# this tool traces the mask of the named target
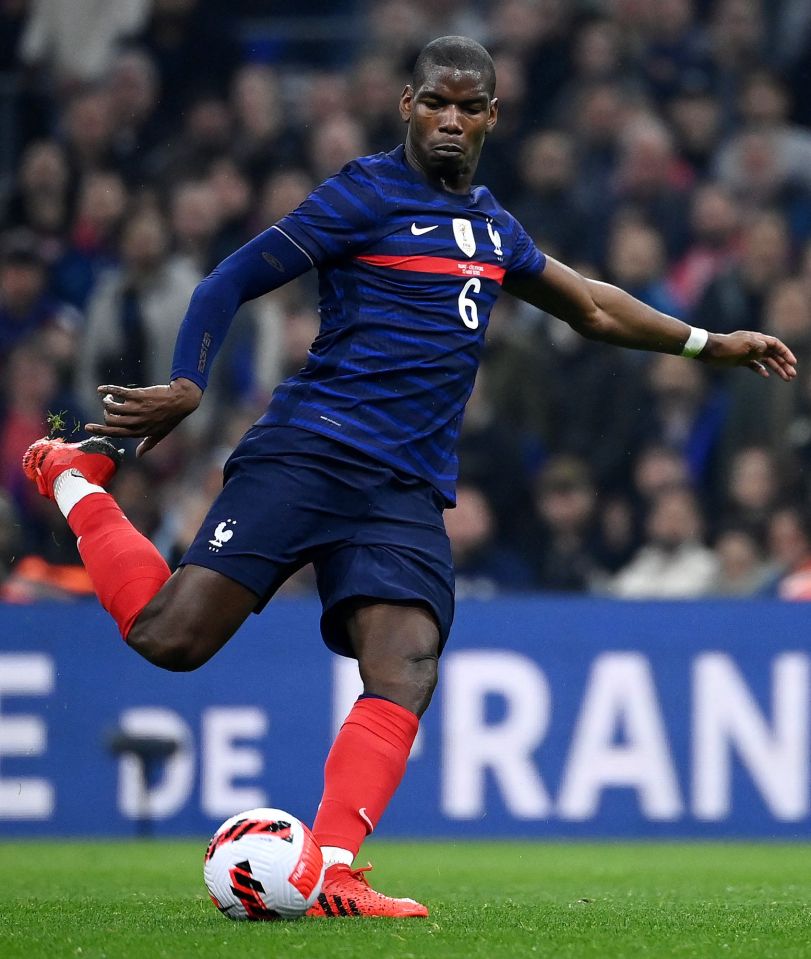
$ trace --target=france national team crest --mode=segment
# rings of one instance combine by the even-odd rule
[[[213,539],[209,540],[209,551],[218,552],[227,542],[231,540],[234,534],[234,530],[228,527],[236,525],[236,520],[230,518],[219,523],[215,530]]]
[[[467,219],[459,218],[454,218],[452,222],[454,237],[459,248],[466,256],[471,257],[476,253],[476,245],[471,222]]]
[[[503,259],[503,251],[501,245],[501,238],[499,232],[494,227],[492,220],[487,220],[487,226],[489,235],[494,248],[494,253],[499,260]]]

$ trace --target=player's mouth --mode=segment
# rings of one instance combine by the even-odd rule
[[[432,151],[443,156],[452,157],[464,155],[464,150],[458,144],[452,143],[441,143],[433,146]]]

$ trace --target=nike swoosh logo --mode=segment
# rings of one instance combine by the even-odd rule
[[[412,223],[411,227],[411,231],[413,235],[418,236],[432,231],[438,228],[438,225],[431,226],[422,228],[418,227],[416,223]]]
[[[368,833],[373,832],[374,828],[373,824],[367,814],[366,807],[361,807],[358,811],[360,816],[368,828]]]

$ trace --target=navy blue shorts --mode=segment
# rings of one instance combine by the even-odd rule
[[[314,566],[322,605],[321,632],[327,647],[343,655],[353,656],[344,624],[344,611],[353,601],[380,600],[425,606],[435,615],[443,647],[447,639],[454,613],[454,582],[450,547],[442,518],[443,498],[428,482],[397,472],[354,449],[310,431],[284,426],[255,426],[247,432],[224,466],[224,485],[181,563],[210,568],[236,581],[258,594],[258,613],[288,577],[310,561]]]

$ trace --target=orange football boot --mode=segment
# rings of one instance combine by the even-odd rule
[[[428,908],[409,898],[392,898],[379,893],[370,887],[364,874],[371,869],[371,865],[355,869],[343,864],[334,864],[326,870],[321,891],[316,902],[307,912],[308,916],[326,918],[351,917],[390,917],[395,918],[428,917]]]
[[[107,438],[92,438],[76,443],[67,443],[60,438],[51,439],[46,437],[34,442],[23,455],[22,466],[26,477],[35,483],[41,495],[53,500],[53,485],[58,476],[69,469],[75,469],[91,484],[104,486],[113,476],[123,459],[123,451],[117,449]]]

